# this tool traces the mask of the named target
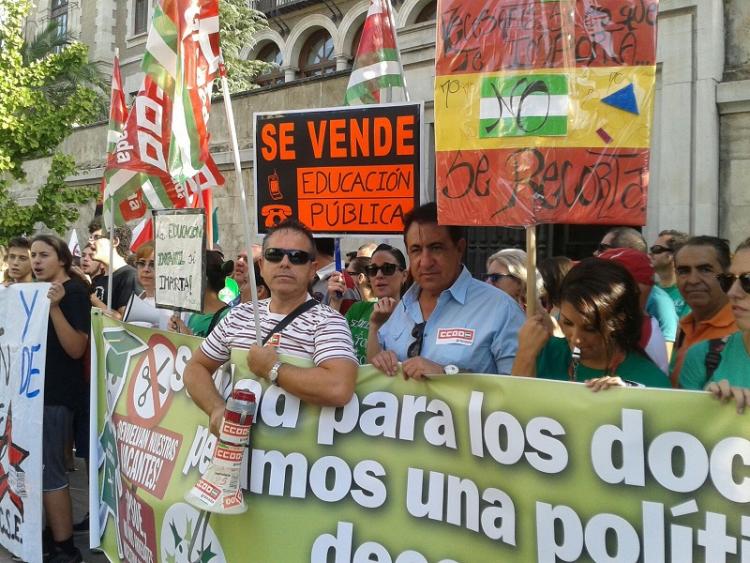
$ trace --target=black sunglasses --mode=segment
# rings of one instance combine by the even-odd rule
[[[283,261],[284,256],[288,257],[290,263],[294,265],[302,265],[311,261],[312,259],[311,253],[302,250],[275,248],[269,248],[265,250],[263,255],[265,260],[272,263],[279,263]]]
[[[142,260],[138,260],[136,263],[136,267],[142,269],[147,267],[152,270],[155,268],[155,262],[152,260],[148,261]]]
[[[365,267],[365,272],[368,277],[374,277],[377,275],[378,271],[382,271],[384,276],[389,276],[394,275],[396,271],[400,271],[402,269],[396,264],[389,263],[385,263],[379,266],[374,264],[371,264]]]
[[[659,245],[655,245],[649,248],[650,255],[651,254],[658,255],[667,252],[673,252],[673,248],[666,247]]]
[[[497,283],[501,280],[507,278],[511,278],[517,280],[518,278],[511,274],[490,273],[486,273],[481,276],[485,281],[493,283]]]
[[[601,253],[613,248],[613,246],[609,244],[603,243],[599,243],[597,246],[597,251]]]
[[[410,358],[416,357],[421,354],[423,341],[426,322],[424,321],[414,325],[411,335],[415,340],[409,346],[407,350],[407,356]]]
[[[750,272],[737,275],[727,273],[717,274],[716,276],[721,288],[724,292],[728,292],[731,288],[736,280],[739,280],[740,286],[744,292],[750,294]]]

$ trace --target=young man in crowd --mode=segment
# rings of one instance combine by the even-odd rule
[[[30,241],[24,237],[13,237],[8,243],[8,248],[6,261],[7,263],[7,274],[10,281],[5,283],[8,285],[11,283],[25,283],[33,281],[31,260],[30,257]]]
[[[129,249],[132,236],[132,232],[128,226],[115,227],[113,240],[115,247],[112,257],[113,261],[112,300],[111,308],[115,313],[123,314],[130,298],[134,294],[140,294],[142,290],[138,282],[136,269],[128,264],[125,259],[129,254]],[[96,251],[93,258],[108,268],[110,259],[110,240],[107,234],[94,240]],[[101,301],[107,304],[108,276],[105,274],[92,281],[96,291],[97,295],[101,295]]]

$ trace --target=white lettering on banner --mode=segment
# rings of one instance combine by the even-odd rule
[[[406,506],[408,513],[417,518],[425,518],[437,521],[443,521],[454,526],[461,527],[477,532],[481,531],[484,535],[493,540],[499,540],[509,545],[516,545],[515,508],[513,501],[505,492],[495,488],[487,488],[480,494],[478,487],[473,481],[451,475],[430,471],[426,490],[424,483],[424,469],[408,468]]]
[[[673,492],[690,493],[702,487],[708,477],[718,492],[728,500],[739,503],[750,502],[750,478],[743,476],[740,483],[734,479],[733,472],[738,458],[746,469],[750,464],[750,441],[740,437],[725,438],[714,447],[709,456],[704,445],[693,435],[683,432],[665,432],[654,437],[650,445],[646,445],[644,437],[643,410],[621,409],[621,425],[601,425],[595,432],[591,441],[591,460],[593,468],[599,478],[610,484],[623,484],[642,487],[646,485],[645,474],[646,467],[661,487]],[[621,461],[615,464],[614,451],[621,451]],[[675,458],[684,459],[678,468],[674,468]]]
[[[268,451],[253,449],[251,456],[249,489],[251,493],[275,496],[288,496],[292,498],[306,498],[308,490],[317,498],[325,502],[337,502],[350,495],[358,505],[368,508],[378,508],[386,502],[387,492],[385,485],[379,478],[387,476],[385,470],[379,462],[372,460],[361,460],[352,469],[346,461],[334,456],[325,456],[315,461],[308,471],[309,463],[306,457],[298,452],[292,452],[286,455],[278,451]]]
[[[311,550],[310,559],[311,563],[325,563],[331,561],[335,563],[369,563],[375,561],[382,563],[428,563],[427,559],[420,553],[413,550],[406,550],[398,555],[393,559],[385,547],[375,541],[368,541],[360,545],[352,556],[353,540],[353,524],[348,522],[338,522],[336,535],[328,534],[323,534],[316,538]],[[458,563],[453,559],[442,559],[436,563]],[[333,551],[333,558],[329,557]]]
[[[415,430],[419,418],[424,439],[433,446],[453,449],[457,447],[454,422],[452,412],[446,403],[439,399],[431,399],[428,404],[426,396],[404,395],[400,397],[392,393],[377,391],[365,396],[360,403],[366,408],[361,409],[358,395],[355,393],[347,405],[339,408],[325,407],[321,410],[318,427],[318,444],[333,445],[335,434],[346,434],[358,427],[364,434],[374,437],[378,436],[412,442],[415,438]]]
[[[565,435],[566,431],[559,421],[548,417],[535,417],[527,424],[525,432],[520,423],[512,414],[502,411],[496,411],[488,415],[483,424],[482,417],[482,407],[485,393],[472,390],[468,412],[471,452],[475,456],[483,459],[485,449],[495,461],[503,465],[513,465],[525,457],[526,461],[536,470],[545,473],[553,474],[562,472],[568,465],[568,452],[563,442],[555,437]]]
[[[440,345],[445,344],[457,344],[469,346],[473,344],[475,337],[475,329],[457,328],[446,328],[444,329],[439,329],[436,338],[436,344]]]
[[[555,563],[559,561],[577,561],[586,552],[595,561],[635,562],[640,560],[651,561],[665,561],[666,534],[668,530],[672,561],[692,561],[694,536],[705,551],[704,561],[727,561],[727,555],[738,554],[738,539],[727,534],[727,515],[707,511],[705,515],[705,526],[696,533],[691,527],[675,524],[665,525],[664,504],[644,501],[642,505],[642,524],[640,534],[632,524],[618,515],[606,513],[596,514],[585,524],[572,507],[536,502],[537,558],[538,563]],[[750,517],[740,516],[740,527],[744,538],[750,531]],[[745,561],[750,554],[750,542],[742,540],[740,560]],[[671,512],[676,516],[675,511],[682,505],[672,508]],[[696,503],[694,512],[698,512]]]

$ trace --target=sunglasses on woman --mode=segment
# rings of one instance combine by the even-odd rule
[[[288,258],[290,263],[294,265],[302,265],[311,261],[312,257],[310,253],[302,250],[277,248],[269,248],[265,250],[263,255],[265,260],[272,263],[280,263],[286,255]]]
[[[386,264],[380,265],[371,264],[365,267],[365,272],[368,277],[374,277],[377,275],[378,271],[382,271],[384,276],[390,276],[394,274],[401,269],[398,265],[390,263],[384,263]]]
[[[717,279],[722,289],[725,293],[730,290],[736,280],[739,280],[740,286],[744,292],[750,294],[750,271],[737,276],[733,274],[727,273],[717,274]]]
[[[490,282],[494,284],[506,278],[517,280],[516,276],[511,274],[491,273],[487,273],[482,275],[482,279],[487,282]]]
[[[152,260],[148,261],[142,260],[138,260],[136,263],[136,267],[139,269],[143,269],[147,267],[152,270],[153,270],[155,266],[155,262]]]

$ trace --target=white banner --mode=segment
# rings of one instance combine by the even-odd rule
[[[49,283],[25,283],[0,288],[0,544],[25,561],[42,561],[42,444],[45,367],[49,302],[47,295]]]
[[[204,292],[205,216],[202,209],[153,210],[155,241],[155,299],[157,307],[187,311],[202,312]]]

